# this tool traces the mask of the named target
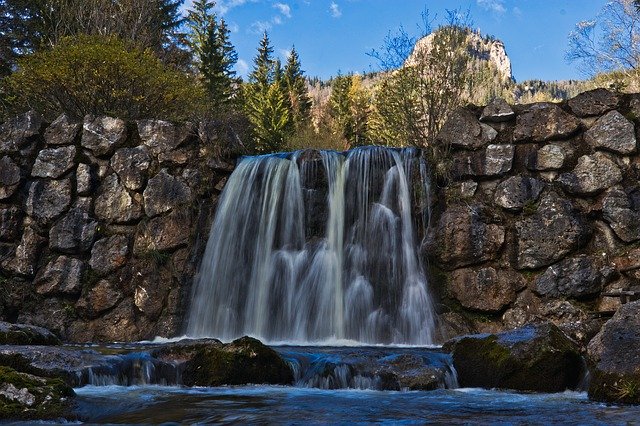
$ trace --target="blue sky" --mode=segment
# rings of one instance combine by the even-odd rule
[[[330,77],[338,73],[359,72],[377,69],[375,61],[365,54],[373,48],[379,48],[388,32],[397,30],[401,24],[410,32],[415,32],[422,12],[426,7],[432,16],[442,17],[446,9],[468,9],[475,27],[502,40],[512,62],[513,74],[518,81],[529,79],[557,80],[582,78],[575,65],[565,63],[564,56],[567,46],[567,37],[577,22],[594,18],[607,1],[603,0],[468,0],[464,1],[418,0],[217,0],[216,12],[225,18],[232,30],[231,40],[236,47],[239,57],[238,70],[243,76],[251,65],[263,30],[267,30],[276,54],[284,58],[293,44],[300,54],[303,68],[309,76]]]

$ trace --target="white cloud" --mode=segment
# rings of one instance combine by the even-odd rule
[[[482,8],[495,14],[500,15],[504,14],[506,11],[504,4],[504,0],[476,0],[478,5]]]
[[[255,21],[255,22],[251,24],[250,31],[251,32],[257,34],[261,34],[271,29],[273,25],[270,21]]]
[[[230,10],[236,7],[242,6],[247,3],[255,3],[260,0],[218,0],[214,8],[215,11],[222,15],[226,14]]]
[[[238,33],[240,30],[240,28],[238,24],[234,22],[233,22],[229,24],[228,23],[228,27],[232,34],[233,33]]]
[[[332,2],[329,9],[331,14],[334,18],[338,18],[342,16],[342,12],[338,4],[334,2]]]
[[[285,3],[276,3],[272,6],[279,10],[282,15],[288,18],[292,17],[291,13],[291,9],[289,5]]]
[[[291,54],[291,50],[289,49],[279,49],[279,52],[281,56],[285,61],[288,60],[288,59]]]
[[[515,6],[514,6],[512,10],[513,14],[517,17],[519,18],[522,17],[523,13],[521,9],[519,7]]]

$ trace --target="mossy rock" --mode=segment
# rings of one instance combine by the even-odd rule
[[[186,362],[182,374],[183,384],[187,386],[211,386],[257,384],[279,384],[284,385],[292,383],[293,375],[290,368],[282,358],[273,350],[256,339],[244,337],[226,345],[213,345],[203,346],[196,349],[191,359]]]
[[[607,402],[635,404],[640,404],[640,301],[635,301],[621,306],[610,320],[604,325],[600,331],[590,342],[588,346],[588,353],[591,378],[589,386],[589,397],[593,400]]]
[[[71,400],[75,394],[72,388],[67,385],[60,379],[43,378],[25,373],[21,373],[9,367],[0,366],[0,419],[30,420],[41,419],[53,419],[64,418],[69,412]]]
[[[580,354],[578,346],[567,337],[552,323],[529,325],[519,329],[502,333],[465,336],[448,342],[444,348],[452,352],[454,366],[457,371],[461,387],[497,388],[536,392],[558,392],[577,387],[582,376],[584,362]]]
[[[20,324],[13,324],[5,322],[0,322],[0,345],[43,345],[47,346],[60,345],[61,343],[57,336],[45,328],[30,325]]]

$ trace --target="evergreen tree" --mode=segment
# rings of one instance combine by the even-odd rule
[[[343,76],[339,75],[333,82],[331,95],[329,101],[330,114],[342,135],[350,146],[359,146],[368,144],[368,124],[370,98],[367,90],[362,87],[361,78],[353,75]]]
[[[208,94],[210,109],[215,114],[228,112],[234,100],[238,83],[233,67],[237,61],[237,55],[234,48],[229,39],[230,32],[223,19],[218,23],[213,10],[214,2],[207,0],[196,0],[187,17],[187,22],[189,30],[189,45],[194,56],[195,64],[202,79]]]
[[[256,144],[257,152],[270,152],[282,150],[285,146],[286,139],[290,133],[290,116],[288,104],[282,87],[283,79],[283,73],[280,63],[272,58],[273,51],[267,33],[265,32],[258,49],[258,53],[254,61],[254,68],[249,77],[249,83],[245,86],[244,97],[246,114],[252,126]]]
[[[299,57],[295,47],[293,47],[287,61],[284,72],[284,79],[289,100],[292,121],[296,128],[300,128],[300,126],[309,122],[312,104],[309,96],[306,82],[302,71]]]

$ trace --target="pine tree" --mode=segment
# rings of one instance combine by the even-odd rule
[[[302,71],[299,57],[295,47],[293,47],[287,61],[284,72],[284,80],[289,100],[292,121],[297,129],[303,125],[308,123],[310,119],[311,108],[312,104],[309,96],[306,82]]]
[[[249,77],[249,83],[258,85],[262,89],[266,91],[269,85],[273,82],[274,72],[274,65],[272,57],[273,53],[273,49],[270,45],[270,41],[267,33],[265,31],[260,42],[257,55],[254,60],[254,68]]]
[[[189,12],[187,19],[189,31],[189,45],[193,53],[196,66],[208,93],[210,110],[216,115],[227,112],[232,106],[235,96],[238,83],[233,67],[237,61],[237,55],[233,46],[229,40],[230,31],[222,18],[218,24],[213,10],[214,2],[207,0],[196,0],[193,5],[193,9]]]

